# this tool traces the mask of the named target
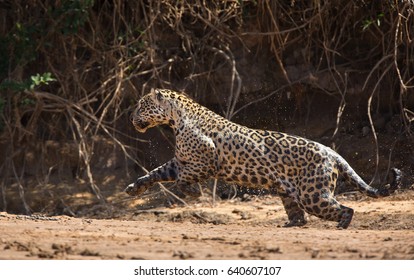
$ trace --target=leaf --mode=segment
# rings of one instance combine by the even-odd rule
[[[30,88],[31,89],[33,90],[35,87],[43,84],[48,85],[49,83],[50,82],[55,81],[57,80],[53,78],[50,72],[46,72],[41,75],[38,73],[34,76],[32,76],[30,77],[31,81]]]

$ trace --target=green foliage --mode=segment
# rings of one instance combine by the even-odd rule
[[[20,82],[9,80],[4,80],[4,81],[0,83],[0,90],[10,90],[14,92],[20,92],[30,88],[28,81]]]
[[[66,0],[61,2],[61,6],[51,11],[51,15],[55,18],[61,19],[61,24],[59,28],[62,33],[66,35],[76,34],[78,32],[79,28],[83,26],[88,19],[89,15],[89,9],[94,5],[94,0]]]
[[[37,72],[36,76],[32,76],[31,75],[29,88],[33,90],[36,86],[47,85],[50,83],[48,82],[56,81],[49,72],[46,72],[41,75],[38,73]]]
[[[44,85],[49,85],[50,82],[56,81],[56,79],[52,77],[52,74],[48,72],[41,74],[37,73],[36,75],[32,76],[28,80],[21,82],[6,80],[0,83],[0,94],[4,90],[9,90],[16,93],[25,91],[26,90],[33,90],[37,87]],[[2,96],[0,96],[0,132],[2,132],[4,127],[3,116],[4,111],[6,102],[6,99]],[[19,102],[19,106],[29,106],[35,104],[34,100],[28,97],[22,97]]]
[[[362,24],[362,30],[364,31],[369,28],[372,24],[376,24],[379,28],[381,24],[381,20],[383,19],[384,15],[384,13],[380,13],[375,17],[377,18],[371,19],[365,19]]]
[[[63,0],[45,10],[45,14],[34,18],[21,19],[15,22],[11,30],[6,34],[0,34],[0,81],[6,78],[10,69],[14,69],[18,66],[24,67],[29,63],[37,60],[39,55],[38,50],[43,46],[52,46],[49,37],[54,33],[69,35],[76,34],[89,18],[89,11],[94,4],[94,0]],[[8,87],[17,90],[25,89],[27,85],[19,84],[11,84],[9,81]],[[43,83],[43,80],[35,80],[31,81],[36,85],[37,82]]]
[[[51,82],[56,81],[56,79],[52,77],[52,73],[47,72],[42,74],[37,73],[35,76],[31,76],[28,80],[22,82],[18,82],[9,80],[6,80],[1,83],[0,84],[0,90],[10,90],[14,92],[20,92],[26,90],[34,90],[37,86],[47,85]]]
[[[17,22],[9,33],[3,36],[0,35],[0,79],[7,77],[9,69],[13,69],[18,65],[24,66],[28,63],[35,60],[36,56],[36,40],[34,39],[36,30],[35,26],[30,26],[28,27],[21,23]]]

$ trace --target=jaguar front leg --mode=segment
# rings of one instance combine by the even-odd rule
[[[191,162],[179,162],[181,163],[180,167],[180,171],[178,175],[176,180],[175,185],[183,195],[191,197],[200,197],[202,194],[201,189],[198,183],[203,182],[212,176],[211,174],[213,174],[210,166],[203,163],[203,164]]]
[[[192,197],[195,198],[200,197],[202,194],[201,189],[198,183],[194,183],[182,181],[178,181],[176,184],[180,192],[186,196]]]
[[[138,196],[145,192],[149,188],[156,183],[161,182],[169,182],[176,181],[178,174],[178,166],[175,158],[166,163],[149,172],[149,173],[143,176],[138,178],[135,182],[127,186],[125,192],[131,196]]]

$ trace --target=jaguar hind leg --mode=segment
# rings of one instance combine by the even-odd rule
[[[339,217],[339,221],[337,227],[337,228],[341,229],[345,229],[348,228],[349,224],[351,223],[354,212],[355,211],[351,208],[341,205],[341,209]]]
[[[338,222],[337,228],[342,229],[347,229],[350,223],[351,223],[354,212],[354,210],[339,203],[332,195],[329,190],[322,190],[322,193],[316,192],[311,195],[312,199],[309,198],[302,201],[301,202],[304,206],[305,211],[320,218],[325,220],[334,221]]]
[[[179,183],[181,184],[177,184],[178,189],[186,196],[192,197],[196,198],[201,196],[202,194],[201,188],[199,184],[193,184]]]
[[[353,217],[354,211],[353,209],[342,205],[337,202],[332,205],[332,206],[328,208],[327,214],[323,215],[315,215],[323,219],[338,222],[337,227],[339,229],[347,229],[351,222]]]
[[[295,200],[295,199],[289,196],[281,196],[282,202],[286,212],[288,216],[288,220],[290,220],[283,226],[285,227],[302,226],[306,224],[307,222],[304,211],[300,208],[298,203]]]

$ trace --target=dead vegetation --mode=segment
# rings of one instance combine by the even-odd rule
[[[52,1],[43,0],[23,1],[1,0],[0,15],[2,22],[0,29],[0,181],[2,209],[28,213],[42,209],[32,209],[27,200],[27,189],[44,191],[61,181],[77,179],[80,185],[87,186],[98,202],[105,203],[106,197],[96,178],[100,169],[110,173],[120,169],[121,178],[127,178],[135,165],[145,171],[145,164],[137,154],[140,148],[128,124],[128,114],[138,97],[152,87],[165,87],[185,91],[200,102],[217,106],[217,111],[231,119],[250,107],[262,104],[275,96],[288,95],[290,103],[302,105],[310,91],[335,97],[338,101],[336,128],[332,134],[332,140],[337,135],[347,106],[359,106],[368,118],[371,133],[376,145],[376,167],[380,159],[374,115],[389,114],[397,118],[396,138],[412,140],[414,71],[413,16],[413,1],[283,1],[279,0],[239,1],[205,1],[201,0],[169,1],[72,0]],[[21,208],[11,207],[10,201],[17,192]],[[409,159],[410,171],[414,164],[413,159]]]

